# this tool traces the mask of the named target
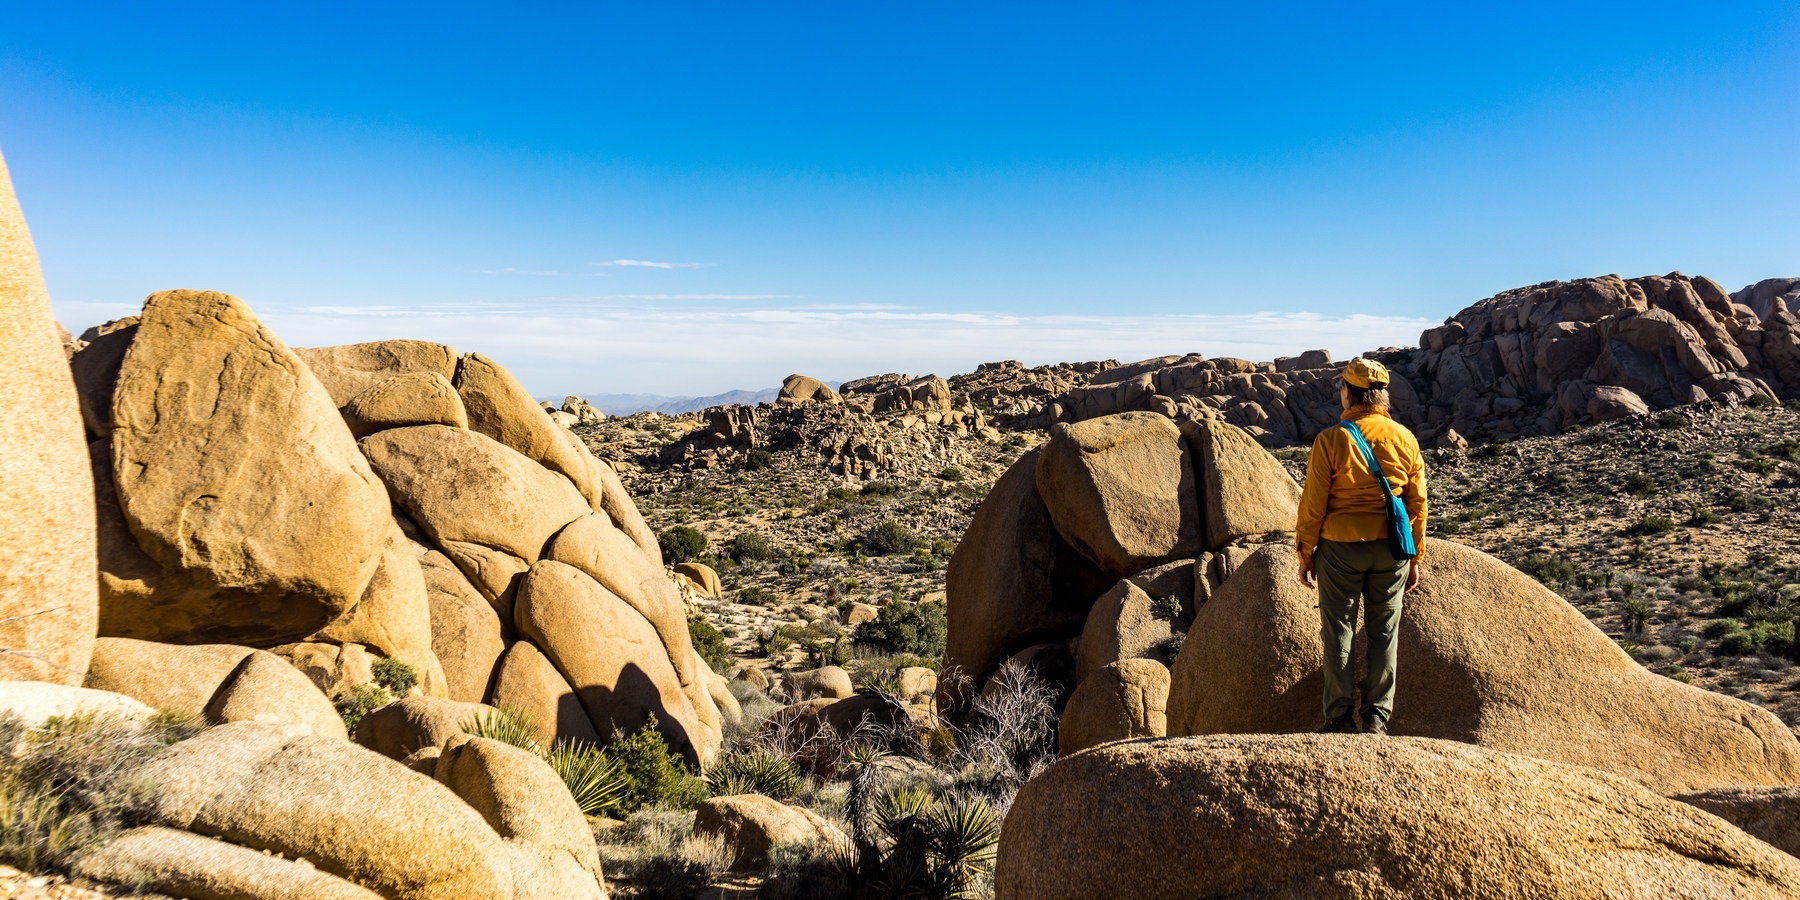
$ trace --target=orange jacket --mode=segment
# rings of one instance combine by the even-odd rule
[[[1315,438],[1309,460],[1296,526],[1297,549],[1302,568],[1309,566],[1320,538],[1343,542],[1381,540],[1388,535],[1384,496],[1361,452],[1345,429],[1334,425]],[[1355,422],[1369,444],[1395,493],[1400,496],[1408,512],[1420,559],[1424,556],[1426,522],[1428,506],[1424,462],[1416,437],[1380,408],[1357,405],[1344,412],[1343,419]]]

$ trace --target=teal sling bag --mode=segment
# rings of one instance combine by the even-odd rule
[[[1388,544],[1393,557],[1398,560],[1411,560],[1418,554],[1408,514],[1403,502],[1393,491],[1366,439],[1356,424],[1348,420],[1339,422],[1351,436],[1381,487],[1385,496],[1388,526]]]

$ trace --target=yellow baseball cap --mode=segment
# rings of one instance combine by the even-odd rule
[[[1386,387],[1390,381],[1388,370],[1379,362],[1364,358],[1357,358],[1350,361],[1339,375],[1347,383],[1359,389],[1378,388]]]

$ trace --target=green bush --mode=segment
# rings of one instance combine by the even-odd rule
[[[1656,420],[1657,427],[1664,429],[1674,429],[1685,428],[1691,424],[1689,417],[1683,413],[1675,410],[1669,410],[1660,414]]]
[[[953,466],[944,468],[938,475],[938,478],[945,481],[958,482],[964,480],[965,474],[960,468]]]
[[[1628,493],[1641,497],[1648,497],[1657,493],[1658,487],[1654,478],[1642,472],[1632,472],[1625,478],[1625,487]]]
[[[936,658],[943,655],[947,630],[944,605],[940,603],[909,603],[902,601],[891,601],[882,607],[876,620],[862,624],[855,633],[855,641],[858,646],[886,654],[909,654]]]
[[[1564,557],[1533,554],[1517,565],[1519,569],[1552,589],[1561,588],[1576,577],[1578,570],[1576,564]]]
[[[545,752],[538,738],[539,728],[530,715],[520,708],[509,706],[493,711],[480,711],[472,718],[461,723],[462,730],[470,736],[491,739],[541,755]]]
[[[775,605],[777,599],[773,593],[766,589],[756,586],[749,586],[740,589],[737,593],[739,604],[767,607]]]
[[[657,539],[665,563],[675,564],[692,561],[704,553],[707,546],[707,539],[704,534],[693,528],[685,526],[676,526],[665,530]]]
[[[405,697],[418,682],[418,675],[411,666],[398,660],[386,658],[377,658],[372,665],[372,675],[375,683],[386,690],[395,698]]]
[[[902,489],[902,485],[893,481],[879,480],[869,482],[861,488],[860,493],[861,497],[881,497],[897,495]]]
[[[611,816],[618,812],[628,784],[623,766],[600,750],[587,744],[564,739],[554,743],[544,758],[565,784],[585,816]]]
[[[1762,409],[1774,407],[1780,404],[1772,397],[1766,394],[1759,393],[1753,395],[1747,399],[1745,405],[1754,409]]]
[[[688,619],[688,627],[691,640],[697,653],[714,671],[723,672],[730,664],[730,649],[722,632],[711,624],[703,615],[697,615]]]
[[[1675,522],[1667,516],[1646,516],[1630,527],[1630,531],[1635,534],[1646,535],[1662,534],[1671,531],[1675,528]]]
[[[740,563],[747,562],[764,562],[772,557],[772,549],[766,537],[757,532],[743,532],[733,537],[726,546],[726,554],[733,560]]]
[[[891,519],[881,521],[865,536],[862,543],[868,554],[876,556],[888,556],[909,553],[920,546],[920,539],[902,523]]]
[[[353,686],[333,700],[333,704],[348,730],[353,736],[357,726],[366,715],[393,702],[392,696],[381,686],[373,684],[361,684]]]
[[[769,451],[762,448],[754,448],[747,454],[744,465],[745,470],[758,471],[768,468],[774,461],[774,455]]]
[[[663,735],[657,730],[657,718],[651,713],[643,726],[629,735],[617,735],[605,751],[606,756],[621,768],[625,781],[617,808],[626,813],[659,803],[681,809],[691,809],[705,797],[704,782],[687,774],[682,759],[671,751]]]

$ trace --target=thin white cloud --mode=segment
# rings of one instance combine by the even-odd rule
[[[569,274],[558,270],[526,270],[509,267],[499,269],[485,270],[479,270],[479,274],[496,275],[539,276],[559,276]]]
[[[595,262],[591,265],[606,267],[635,267],[661,269],[693,269],[711,267],[716,263],[690,262],[672,262],[626,259],[615,259],[615,260]]]

